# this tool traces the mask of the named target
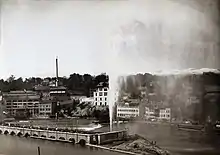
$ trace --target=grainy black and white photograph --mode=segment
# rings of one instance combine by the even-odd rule
[[[0,155],[124,155],[220,155],[220,13],[220,0],[0,0]]]

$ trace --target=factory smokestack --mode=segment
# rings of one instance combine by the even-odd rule
[[[58,87],[58,57],[56,57],[56,87]]]

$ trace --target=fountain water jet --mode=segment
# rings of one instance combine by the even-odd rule
[[[154,15],[152,20],[147,17],[144,23],[136,20],[130,23],[129,23],[117,30],[116,35],[112,35],[112,44],[110,48],[111,50],[106,58],[106,62],[108,63],[108,72],[110,83],[110,90],[108,102],[109,102],[110,116],[110,129],[112,129],[113,107],[114,104],[113,99],[114,92],[116,88],[119,89],[117,85],[117,78],[121,76],[125,76],[125,80],[128,74],[149,73],[158,74],[158,71],[169,72],[175,69],[180,70],[188,68],[218,68],[219,63],[218,58],[219,60],[218,54],[219,46],[218,42],[219,38],[216,34],[218,34],[219,30],[213,22],[205,15],[208,13],[199,12],[189,5],[181,5],[179,4],[174,6],[175,3],[171,1],[167,1],[167,6],[169,4],[173,6],[171,10],[167,9],[162,13],[158,14],[150,9],[149,14]],[[155,7],[156,5],[149,2],[149,6]],[[208,54],[201,49],[212,52],[211,54]],[[210,42],[206,42],[205,38],[209,38]],[[207,24],[211,27],[207,31]],[[204,4],[203,8],[208,7],[208,6]],[[171,13],[175,11],[175,15]]]

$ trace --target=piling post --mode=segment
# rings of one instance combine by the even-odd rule
[[[38,145],[38,155],[42,155],[40,153],[40,147]]]

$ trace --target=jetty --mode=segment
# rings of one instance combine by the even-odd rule
[[[154,143],[144,138],[137,135],[128,135],[127,130],[114,131],[108,132],[93,132],[73,130],[52,129],[46,128],[39,128],[39,129],[31,127],[12,126],[0,125],[0,134],[10,135],[15,136],[24,137],[28,138],[28,137],[37,139],[48,140],[53,141],[66,142],[74,144],[79,144],[82,146],[87,146],[96,148],[130,155],[147,155],[151,154],[164,155],[169,155],[169,152],[159,147]]]
[[[16,135],[20,137],[25,137],[36,138],[40,139],[56,141],[67,142],[75,144],[81,144],[79,145],[84,146],[87,144],[101,145],[104,144],[114,142],[112,141],[122,140],[127,137],[127,131],[125,130],[108,132],[98,133],[87,132],[83,133],[82,130],[80,133],[76,132],[60,131],[55,131],[47,129],[37,129],[22,127],[16,127],[6,126],[0,125],[0,134],[11,135]]]

